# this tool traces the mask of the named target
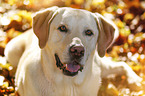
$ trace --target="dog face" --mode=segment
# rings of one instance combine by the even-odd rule
[[[106,48],[109,46],[113,39],[114,28],[100,16],[98,16],[90,12],[84,10],[69,8],[63,8],[53,7],[48,9],[37,14],[34,18],[33,28],[35,33],[39,40],[39,44],[40,48],[42,48],[47,44],[49,48],[52,52],[55,59],[56,65],[58,69],[62,70],[64,74],[70,76],[74,76],[78,74],[78,71],[83,71],[83,67],[84,67],[91,54],[93,53],[96,48],[96,44],[98,44],[98,52],[100,56],[104,56]],[[104,36],[106,37],[105,39],[104,41]]]
[[[57,66],[61,69],[63,69],[63,73],[66,75],[74,76],[75,75],[79,72],[77,71],[82,71],[84,65],[91,53],[95,48],[97,40],[98,35],[98,31],[96,23],[93,17],[89,12],[72,9],[68,8],[70,9],[58,10],[58,13],[60,13],[56,15],[50,25],[50,33],[48,38],[48,44],[54,52],[57,64]]]

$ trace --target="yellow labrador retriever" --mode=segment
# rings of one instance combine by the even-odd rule
[[[13,65],[15,70],[17,67],[16,76],[16,84],[18,88],[17,92],[22,96],[97,96],[98,91],[101,84],[101,78],[102,78],[114,73],[119,74],[126,74],[130,83],[135,85],[140,84],[141,79],[123,62],[119,62],[116,64],[110,60],[103,58],[99,58],[105,56],[105,51],[110,45],[114,38],[114,34],[117,29],[114,24],[104,18],[104,17],[97,13],[92,13],[88,11],[79,9],[67,8],[66,7],[60,8],[56,7],[52,7],[45,10],[38,12],[33,18],[33,28],[27,32],[13,39],[6,47],[5,54],[9,62]]]

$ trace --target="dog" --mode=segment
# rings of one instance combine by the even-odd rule
[[[123,62],[114,62],[104,57],[106,49],[109,47],[114,40],[115,32],[117,32],[117,27],[110,21],[106,19],[98,13],[94,13],[81,9],[77,9],[65,7],[58,7],[54,6],[38,12],[36,14],[33,18],[33,27],[29,30],[21,35],[11,40],[7,45],[5,51],[5,55],[7,59],[13,66],[14,70],[16,70],[16,79],[17,93],[21,96],[97,96],[97,94],[101,84],[101,78],[106,78],[110,74],[116,74],[120,75],[125,74],[127,77],[128,82],[132,85],[138,86],[141,82],[141,78],[135,74],[129,66]]]

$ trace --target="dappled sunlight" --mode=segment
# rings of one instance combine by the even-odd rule
[[[143,79],[141,83],[142,84],[140,90],[133,90],[135,89],[129,87],[127,81],[126,76],[111,76],[107,79],[103,79],[102,81],[102,85],[99,92],[99,96],[145,96],[145,1],[143,0],[0,0],[0,96],[14,96],[15,92],[14,76],[13,76],[11,71],[13,68],[6,60],[4,57],[4,50],[7,43],[13,38],[23,33],[27,30],[31,28],[32,28],[32,17],[35,12],[41,9],[43,9],[54,5],[62,7],[63,6],[77,8],[81,9],[85,9],[93,12],[97,12],[101,14],[105,17],[112,20],[117,26],[119,29],[119,36],[114,43],[107,51],[106,56],[110,58],[115,61],[123,61],[127,63],[132,69],[136,73]]]

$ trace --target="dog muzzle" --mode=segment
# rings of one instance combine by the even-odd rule
[[[63,64],[59,58],[60,57],[56,54],[55,53],[56,65],[59,69],[63,71],[64,75],[70,76],[74,76],[78,74],[78,71],[81,71],[82,73],[83,67],[79,62],[79,61],[76,60],[78,59],[74,59],[69,62],[70,63],[65,63]]]

